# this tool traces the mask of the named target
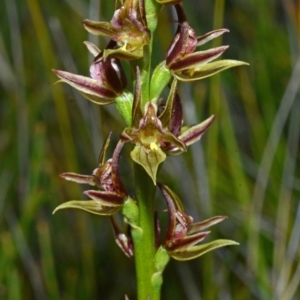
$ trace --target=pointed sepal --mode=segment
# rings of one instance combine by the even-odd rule
[[[182,252],[178,251],[174,252],[169,252],[170,256],[175,259],[179,261],[186,261],[194,259],[199,257],[213,250],[226,246],[235,245],[239,245],[239,243],[235,242],[235,241],[223,239],[219,239],[208,243],[195,246],[192,247]]]
[[[92,199],[99,202],[102,205],[115,207],[119,206],[123,206],[122,205],[124,201],[124,198],[115,192],[103,191],[89,190],[83,192]]]
[[[82,21],[84,28],[90,33],[94,34],[95,35],[100,35],[112,37],[117,35],[119,31],[110,24],[112,23],[106,22],[102,22],[94,21],[87,19],[86,19]]]
[[[187,73],[174,73],[174,75],[178,80],[186,82],[190,82],[199,80],[212,76],[225,70],[234,67],[245,65],[249,65],[248,63],[240,61],[232,60],[219,60],[221,61],[212,62],[199,67],[194,69],[193,72]]]
[[[65,179],[66,180],[75,182],[81,184],[87,184],[93,186],[102,187],[99,185],[99,181],[92,175],[83,175],[71,172],[67,172],[59,175],[60,177]]]
[[[93,102],[97,104],[102,105],[109,104],[106,102],[112,102],[112,101],[117,95],[115,92],[100,84],[97,80],[83,76],[74,74],[64,71],[56,70],[52,70],[61,80],[63,82],[67,83],[81,92],[84,97]],[[107,99],[112,99],[109,101]]]
[[[63,203],[57,207],[56,208],[53,212],[53,214],[59,210],[66,209],[77,209],[85,211],[89,213],[90,213],[102,216],[109,216],[116,213],[120,208],[121,207],[111,206],[103,206],[99,201],[91,200],[72,200],[67,202]]]
[[[194,71],[198,69],[202,66],[206,64],[219,57],[222,53],[228,49],[228,46],[219,46],[221,47],[214,48],[204,51],[198,51],[194,53],[188,54],[179,59],[172,63],[170,67],[174,72],[178,72],[178,73],[182,72],[191,74],[192,76]]]
[[[207,119],[199,124],[196,125],[191,127],[179,135],[179,139],[183,142],[188,146],[194,143],[199,140],[207,129],[213,122],[215,118],[215,116],[213,115]]]
[[[84,43],[91,54],[95,57],[97,57],[101,52],[99,48],[95,45],[92,43],[88,41],[85,41]]]
[[[212,40],[229,31],[229,30],[224,28],[222,29],[218,29],[207,33],[202,36],[197,37],[197,44],[195,45],[199,46],[204,44]]]
[[[190,227],[189,227],[187,232],[188,234],[192,234],[196,232],[201,231],[219,223],[228,218],[226,217],[228,216],[217,216],[213,217],[203,221],[195,223],[192,223]]]

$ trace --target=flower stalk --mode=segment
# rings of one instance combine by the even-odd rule
[[[53,70],[61,82],[67,83],[78,90],[88,100],[99,105],[115,105],[125,122],[124,129],[120,134],[120,138],[110,158],[106,160],[106,154],[110,140],[110,132],[99,155],[98,167],[89,176],[69,172],[61,174],[62,178],[81,184],[88,184],[94,188],[83,192],[90,200],[72,200],[58,206],[54,212],[63,209],[78,209],[102,216],[108,216],[111,222],[116,243],[126,256],[135,260],[137,289],[138,300],[160,300],[160,292],[163,281],[163,271],[171,258],[180,261],[195,259],[212,250],[225,246],[238,244],[233,241],[224,239],[201,243],[210,234],[206,229],[226,219],[226,216],[216,216],[200,222],[194,222],[193,217],[185,213],[182,201],[169,187],[157,181],[157,174],[168,156],[179,155],[189,150],[188,146],[198,141],[214,121],[215,115],[211,116],[199,124],[189,126],[184,124],[183,116],[184,104],[184,95],[179,95],[177,88],[179,80],[190,82],[205,78],[232,67],[244,65],[247,63],[233,60],[216,60],[229,46],[223,46],[203,51],[196,51],[197,47],[227,32],[227,29],[220,29],[198,36],[190,25],[181,4],[182,0],[116,0],[114,13],[110,22],[89,20],[83,20],[84,28],[92,34],[108,36],[110,40],[104,51],[88,41],[84,43],[95,59],[90,67],[90,77],[59,70]],[[157,26],[157,17],[159,10],[173,5],[177,14],[177,30],[165,55],[157,66],[152,66],[153,40]],[[119,172],[119,162],[123,147],[129,144],[133,147],[130,156],[134,166],[134,195],[129,194]],[[158,186],[165,201],[169,221],[164,235],[160,236],[160,223],[157,215],[154,196]],[[128,61],[135,76],[131,88],[121,64],[122,59]],[[118,213],[124,217],[124,227],[120,226],[114,215]],[[161,99],[161,93],[168,88],[168,96],[166,100]]]
[[[155,243],[154,208],[154,203],[153,199],[156,189],[151,179],[141,166],[135,164],[134,168],[135,176],[135,191],[137,202],[139,209],[139,220],[138,225],[142,230],[142,235],[137,237],[133,237],[135,253],[135,261],[138,299],[147,299],[160,300],[160,287],[153,286],[152,281],[152,277],[155,272],[154,258],[156,250]]]

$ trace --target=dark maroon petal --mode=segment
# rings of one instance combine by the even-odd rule
[[[89,94],[100,97],[105,98],[114,99],[117,95],[116,93],[103,86],[100,85],[96,80],[86,77],[79,75],[73,74],[68,72],[57,70],[53,70],[54,73],[65,82],[69,84],[85,94]]]
[[[230,32],[229,31],[228,29],[220,29],[216,30],[209,32],[202,36],[197,37],[197,46],[199,46],[206,43],[211,40],[216,38],[226,32]]]
[[[106,206],[118,206],[122,205],[124,201],[124,197],[119,195],[118,194],[114,192],[102,191],[89,190],[83,192],[92,199],[96,201],[98,201],[102,204]]]
[[[137,128],[138,128],[140,120],[142,119],[143,114],[141,108],[141,84],[140,71],[138,66],[137,65],[136,72],[136,79],[135,88],[133,105],[132,112],[132,127]]]
[[[167,52],[166,65],[169,66],[176,60],[181,57],[194,51],[196,47],[197,39],[195,31],[191,28],[186,19],[186,17],[181,5],[175,5],[176,11],[177,12],[179,25],[178,26],[177,31]]]
[[[174,99],[174,103],[172,116],[169,129],[171,133],[175,136],[178,136],[181,130],[181,128],[183,120],[183,113],[181,101],[179,96],[176,92]]]
[[[124,143],[125,142],[119,141],[114,151],[112,159],[112,179],[114,187],[116,192],[124,198],[125,196],[126,198],[127,193],[120,179],[119,172],[119,160],[121,151],[124,145]]]
[[[111,131],[105,140],[104,144],[99,155],[98,162],[99,166],[100,166],[104,165],[105,161],[106,152],[110,142],[110,138],[112,133]]]
[[[162,127],[165,128],[169,129],[174,109],[174,100],[177,90],[177,81],[178,80],[174,79],[170,88],[170,91],[164,109],[158,118],[159,118],[162,124]]]
[[[166,242],[171,241],[172,238],[174,234],[176,225],[176,210],[175,205],[171,197],[167,191],[166,192],[165,186],[159,183],[157,183],[160,189],[163,194],[164,198],[166,201],[168,212],[168,217],[169,217],[167,230],[166,234],[165,239]]]
[[[175,240],[172,241],[167,244],[164,245],[168,251],[180,251],[178,252],[184,251],[188,248],[200,242],[205,239],[205,237],[211,232],[209,231],[205,232],[202,232],[188,236],[184,237],[183,239]]]
[[[91,175],[83,175],[75,173],[69,172],[68,172],[58,175],[66,180],[75,182],[81,184],[89,184],[89,185],[101,187],[95,176]]]
[[[213,217],[203,221],[195,223],[192,223],[188,230],[188,234],[192,234],[199,231],[203,230],[211,226],[218,224],[218,223],[223,221],[224,220],[228,218],[225,216],[216,216],[214,217]]]
[[[142,24],[143,22],[143,27],[146,28],[148,28],[146,16],[145,9],[145,5],[144,0],[139,0],[138,8],[139,10],[139,15],[141,19]]]
[[[201,123],[190,128],[184,132],[179,136],[179,139],[187,145],[188,145],[192,144],[200,139],[202,135],[206,130],[212,123],[214,121],[215,117],[213,114],[211,117]]]
[[[198,64],[203,64],[207,63],[221,55],[228,47],[229,46],[223,46],[215,48],[214,48],[204,51],[199,51],[185,56],[177,60],[170,65],[170,69],[171,69],[176,72],[177,71],[187,70],[191,68],[196,68]]]
[[[175,78],[172,83],[166,104],[164,109],[162,113],[160,114],[159,118],[161,121],[163,129],[164,128],[168,129],[174,136],[178,136],[181,130],[182,121],[183,115],[181,101],[177,93],[177,81]]]
[[[194,51],[195,47],[194,48],[188,47],[189,43],[189,37],[191,30],[191,28],[187,22],[186,22],[179,24],[179,33],[176,33],[176,34],[167,52],[166,65],[169,66],[175,61],[181,57],[185,55]]]
[[[185,50],[183,54],[185,55],[186,54],[191,53],[195,50],[197,42],[197,37],[195,31],[192,27],[188,25],[187,28],[188,37],[185,44],[184,43],[184,48]],[[187,19],[184,11],[181,5],[177,4],[179,5],[175,5],[175,8],[177,13],[178,19],[179,24],[183,23],[187,23]]]
[[[103,70],[105,78],[105,81],[108,86],[118,94],[121,94],[124,89],[125,88],[127,83],[125,74],[119,60],[112,57],[108,57],[103,63]]]

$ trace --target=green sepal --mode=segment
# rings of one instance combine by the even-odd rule
[[[127,126],[130,126],[132,121],[132,112],[133,98],[133,94],[130,92],[126,90],[120,95],[115,98],[116,107],[120,114],[124,120]]]
[[[119,59],[131,61],[131,60],[135,60],[140,58],[143,57],[143,52],[144,54],[143,48],[138,48],[135,50],[129,51],[125,48],[127,47],[119,47],[121,48],[113,49],[105,49],[103,52],[103,56],[105,60],[108,56],[112,56]]]
[[[113,103],[114,101],[114,99],[112,99],[102,98],[96,95],[93,95],[79,91],[80,94],[86,99],[98,105],[108,105]]]
[[[189,248],[182,252],[178,251],[173,252],[169,252],[169,255],[173,258],[179,261],[186,261],[194,259],[199,257],[205,254],[206,253],[218,248],[231,245],[238,245],[240,244],[236,242],[231,240],[226,240],[220,239],[204,244],[203,244]]]
[[[163,61],[154,69],[153,74],[151,79],[150,92],[150,100],[155,103],[157,103],[157,100],[163,90],[167,85],[170,81],[172,77],[172,75],[170,71],[166,66],[166,61]],[[154,101],[152,100],[155,99]]]
[[[110,207],[101,205],[98,201],[92,200],[74,200],[63,203],[57,207],[56,208],[53,212],[53,214],[59,210],[64,209],[77,209],[86,211],[86,212],[98,215],[104,216],[108,216],[112,215],[117,212],[120,208],[120,206],[116,207]]]
[[[155,143],[154,148],[155,149],[147,149],[147,150],[141,145],[137,144],[133,150],[131,152],[131,157],[133,161],[141,165],[145,170],[151,178],[153,181],[154,185],[156,185],[156,176],[158,168],[159,165],[166,159],[166,155]]]
[[[109,37],[115,36],[118,34],[118,30],[112,26],[110,22],[98,22],[86,19],[83,21],[83,25],[86,30],[91,33],[95,35],[96,35],[111,36]]]
[[[186,73],[180,73],[175,72],[174,75],[178,80],[188,82],[199,80],[209,77],[227,69],[243,65],[249,65],[248,63],[240,61],[232,60],[221,60],[209,63],[208,63],[194,69],[190,74]]]

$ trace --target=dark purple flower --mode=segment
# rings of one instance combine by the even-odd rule
[[[53,71],[62,81],[67,83],[78,90],[85,98],[99,105],[104,105],[112,103],[116,97],[120,95],[125,89],[127,84],[126,77],[120,62],[117,58],[111,57],[104,59],[103,53],[96,46],[89,42],[84,42],[88,49],[95,57],[94,61],[90,67],[90,72],[91,78],[66,72],[67,71],[53,70]],[[111,41],[108,46],[108,48],[114,47],[115,42]]]
[[[100,190],[88,190],[83,192],[93,200],[74,200],[62,204],[57,207],[54,212],[60,209],[71,208],[76,208],[100,215],[111,215],[117,212],[122,207],[124,202],[128,198],[127,193],[119,177],[118,169],[119,157],[124,143],[119,142],[113,153],[113,157],[105,162],[105,156],[110,138],[110,134],[105,142],[99,157],[99,166],[93,171],[92,175],[83,175],[71,172],[60,174],[62,178],[82,184],[86,184],[97,187]]]
[[[222,60],[214,62],[211,62],[220,56],[229,46],[222,46],[203,51],[194,52],[197,46],[199,46],[229,31],[226,29],[221,29],[212,31],[202,36],[197,37],[195,31],[188,23],[183,9],[180,4],[175,6],[178,17],[178,28],[170,46],[167,52],[166,63],[166,67],[170,69],[175,77],[179,80],[184,81],[193,81],[205,78],[211,76],[224,70],[233,67],[248,64],[243,62],[234,60]]]
[[[228,217],[224,216],[216,216],[201,222],[194,223],[193,218],[184,212],[182,203],[176,194],[168,187],[159,183],[159,185],[167,204],[167,208],[169,219],[166,235],[163,244],[163,248],[165,248],[169,255],[175,259],[183,261],[192,259],[200,256],[214,249],[228,245],[235,245],[239,244],[230,240],[217,240],[201,245],[195,245],[204,240],[211,231],[202,231],[222,221]]]

